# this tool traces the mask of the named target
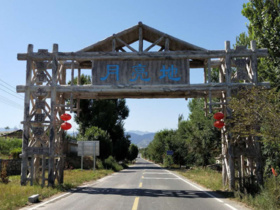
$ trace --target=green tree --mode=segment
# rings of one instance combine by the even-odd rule
[[[112,153],[112,141],[109,134],[105,131],[95,126],[92,126],[86,130],[85,135],[82,137],[79,138],[83,140],[85,139],[91,141],[89,140],[95,141],[93,140],[98,140],[100,145],[100,154],[99,158],[103,160],[109,157]]]
[[[221,136],[220,131],[216,129],[213,125],[214,120],[212,115],[205,116],[204,108],[204,103],[203,99],[194,99],[190,101],[189,106],[190,111],[189,120],[186,126],[186,131],[185,135],[187,139],[186,140],[188,145],[189,151],[193,157],[194,164],[199,165],[205,166],[209,164],[214,162],[214,157],[219,155],[221,152]]]
[[[256,40],[258,48],[267,48],[269,53],[269,57],[265,58],[259,59],[258,68],[259,78],[264,81],[270,81],[273,87],[279,87],[280,81],[280,73],[279,75],[280,67],[280,0],[252,0],[243,6],[242,14],[250,21],[248,27],[248,36],[244,33],[240,34],[237,40],[237,45],[249,45],[249,40]]]
[[[138,154],[139,150],[138,152],[138,147],[136,145],[132,144],[129,146],[128,156],[128,160],[132,161],[133,160],[137,158]]]
[[[129,113],[129,109],[126,105],[125,99],[119,99],[101,100],[90,99],[86,100],[80,100],[80,106],[81,110],[80,115],[75,117],[75,121],[79,124],[79,130],[81,135],[85,134],[87,129],[93,126],[96,126],[101,129],[107,132],[112,140],[113,150],[113,156],[118,160],[122,160],[126,158],[128,150],[130,143],[129,136],[124,134],[124,120],[128,117]],[[90,76],[81,75],[81,84],[86,84],[90,83]]]
[[[259,136],[263,146],[262,151],[266,161],[266,168],[270,165],[276,166],[280,164],[280,129],[278,125],[280,124],[280,92],[275,90],[276,88],[269,90],[265,90],[261,88],[254,88],[252,89],[247,89],[243,90],[238,93],[237,97],[231,99],[229,106],[233,111],[232,118],[228,121],[232,126],[231,130],[233,137],[237,142],[241,142],[242,138],[246,138],[252,136]]]

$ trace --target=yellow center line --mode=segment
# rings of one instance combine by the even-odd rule
[[[137,210],[139,201],[139,197],[136,197],[134,201],[134,203],[132,209],[133,210]]]
[[[143,187],[142,186],[142,181],[139,185],[139,188]]]
[[[144,177],[145,176],[140,177],[143,179]]]

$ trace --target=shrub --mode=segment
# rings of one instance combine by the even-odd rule
[[[111,169],[115,171],[119,171],[123,169],[123,167],[117,163],[115,159],[113,158],[115,157],[109,156],[108,158],[104,160],[104,164],[103,164],[106,169]]]
[[[104,167],[102,161],[99,159],[96,160],[96,165],[97,169],[104,169]]]
[[[2,168],[0,176],[1,176],[1,180],[4,184],[8,184],[9,180],[9,178],[7,174],[7,168],[8,162],[3,160],[2,163],[2,167],[0,168]]]
[[[22,148],[15,148],[11,150],[10,153],[14,160],[15,159],[19,159],[19,156],[22,152]]]
[[[2,137],[1,139],[0,137],[0,153],[4,155],[9,155],[11,151],[12,150],[16,148],[21,148],[22,146],[22,141],[21,139],[11,138],[7,138],[7,139]]]

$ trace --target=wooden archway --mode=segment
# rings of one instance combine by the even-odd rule
[[[80,111],[79,104],[80,99],[144,98],[205,98],[205,108],[207,112],[217,109],[230,116],[231,111],[226,107],[232,93],[240,87],[269,86],[269,83],[258,83],[257,70],[257,57],[267,56],[267,49],[256,49],[256,44],[252,40],[250,49],[241,46],[234,49],[230,49],[230,41],[225,41],[225,50],[207,50],[163,33],[140,22],[139,24],[109,37],[104,40],[76,52],[59,52],[58,45],[54,43],[52,52],[43,49],[33,52],[33,46],[29,44],[27,53],[18,54],[18,60],[26,60],[26,84],[17,86],[17,92],[25,93],[24,116],[24,122],[21,184],[25,185],[29,180],[31,185],[35,181],[41,183],[43,187],[48,179],[48,186],[53,186],[57,178],[58,183],[63,183],[64,153],[64,145],[63,132],[60,128],[61,121],[58,117],[66,111]],[[223,173],[224,181],[228,180],[230,189],[234,189],[235,177],[234,159],[246,157],[246,152],[233,154],[232,142],[228,128],[223,128],[222,133],[222,145]],[[204,84],[190,84],[190,69],[204,68]],[[89,70],[92,80],[90,85],[80,85],[81,69]],[[219,69],[219,82],[214,82],[211,77],[211,73],[215,67]],[[67,84],[66,77],[70,69],[71,84]],[[74,74],[78,79],[78,84],[74,84]],[[78,102],[76,107],[72,104],[75,98]],[[213,102],[212,98],[218,98],[219,102]],[[155,46],[159,46],[157,51],[152,51]],[[48,170],[48,177],[45,177],[45,170]],[[65,100],[70,100],[71,104],[66,104]],[[138,49],[134,48],[136,42]],[[144,46],[149,43],[145,49]]]

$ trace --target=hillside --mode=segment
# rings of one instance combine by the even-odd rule
[[[140,148],[144,148],[148,146],[151,141],[153,140],[155,133],[151,133],[136,131],[128,131],[127,134],[129,134],[131,136],[130,140],[132,141],[130,142],[136,145]],[[144,134],[141,134],[142,133]]]

